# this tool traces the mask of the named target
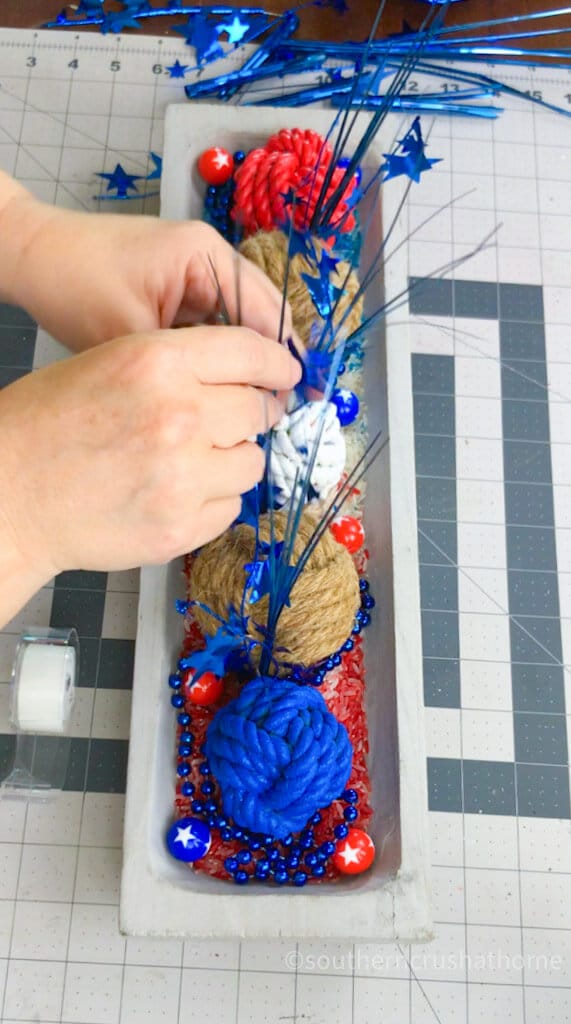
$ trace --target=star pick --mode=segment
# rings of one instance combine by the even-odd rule
[[[186,44],[194,48],[199,65],[213,61],[223,56],[223,50],[219,43],[216,27],[210,23],[204,15],[198,14],[190,17],[186,26],[180,27],[172,26],[176,32],[184,36]]]
[[[116,198],[127,198],[129,190],[138,191],[135,181],[144,180],[141,176],[136,176],[127,174],[119,162],[112,173],[103,172],[97,172],[97,175],[108,182],[106,192],[116,191]]]
[[[180,78],[184,79],[186,72],[190,70],[190,66],[182,65],[177,59],[173,65],[166,67],[170,78]]]
[[[396,152],[392,154],[383,154],[386,162],[381,166],[380,170],[385,172],[383,182],[402,175],[408,176],[412,181],[419,182],[422,172],[430,170],[434,164],[441,162],[440,158],[432,159],[425,157],[425,144],[421,132],[420,118],[416,117],[405,137],[397,142],[401,152]]]
[[[231,23],[224,23],[216,27],[218,33],[226,33],[228,38],[228,42],[232,44],[239,44],[248,33],[250,29],[250,24],[246,21],[242,21],[238,15],[235,15]]]

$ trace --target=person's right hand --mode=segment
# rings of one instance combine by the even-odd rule
[[[34,565],[36,579],[46,581],[59,571],[72,569],[115,570],[164,561],[199,546],[223,532],[239,514],[240,496],[263,477],[264,454],[249,438],[266,431],[281,417],[282,408],[270,391],[289,391],[299,379],[299,366],[285,348],[243,327],[195,327],[120,338],[25,377],[0,392],[0,539],[8,537],[23,565]]]

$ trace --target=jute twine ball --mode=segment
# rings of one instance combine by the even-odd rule
[[[277,624],[274,655],[278,661],[309,666],[328,657],[340,648],[350,635],[360,603],[359,580],[352,558],[327,529],[292,589],[289,607],[284,607]],[[230,606],[240,609],[246,576],[244,565],[254,560],[255,528],[245,524],[238,524],[200,550],[193,563],[189,583],[188,599],[200,602],[222,618],[226,617]],[[295,565],[314,531],[317,520],[314,513],[306,509],[301,518],[291,562]],[[263,638],[255,623],[266,626],[269,600],[267,595],[254,604],[245,603],[245,614],[249,617],[249,633],[256,640]],[[205,634],[214,634],[220,622],[195,605],[192,613]],[[287,513],[277,511],[274,515],[274,535],[276,543],[283,540],[287,519]],[[270,517],[266,514],[259,518],[259,537],[261,541],[270,542]],[[251,656],[255,664],[259,661],[260,647],[254,646]]]
[[[270,232],[260,231],[243,241],[240,246],[240,252],[248,259],[261,268],[281,292],[285,281],[288,252],[288,237],[284,232],[277,230]],[[306,284],[301,276],[302,272],[316,276],[315,269],[299,252],[290,260],[287,288],[287,297],[291,305],[294,328],[306,346],[310,346],[310,334],[313,324],[323,325],[324,321],[319,317]],[[347,262],[340,261],[329,279],[333,286],[342,287],[348,275],[343,294],[340,298],[333,319],[335,325],[339,324],[348,308],[354,300],[359,288],[359,281]],[[360,326],[362,315],[363,301],[361,297],[343,322],[342,332],[344,337],[350,334]],[[312,239],[317,256],[325,249],[318,239]]]

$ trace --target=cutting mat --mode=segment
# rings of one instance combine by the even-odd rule
[[[410,193],[410,277],[426,278],[411,303],[426,722],[436,941],[414,949],[320,943],[189,942],[127,940],[117,933],[117,908],[133,650],[136,623],[137,573],[66,573],[56,579],[0,634],[0,680],[8,680],[16,637],[23,623],[76,625],[82,641],[82,672],[66,789],[55,806],[0,803],[0,960],[3,1021],[111,1024],[151,1021],[353,1022],[361,1024],[558,1023],[571,1020],[571,842],[568,721],[571,648],[571,123],[511,99],[498,123],[438,119],[430,128],[429,155],[444,158]],[[103,204],[97,171],[112,171],[117,162],[134,175],[152,170],[148,151],[161,152],[164,106],[183,99],[181,83],[169,77],[167,66],[188,62],[188,48],[169,40],[4,30],[0,35],[0,163],[42,198],[66,207],[156,213],[156,196],[121,204]],[[63,354],[61,350],[21,312],[0,306],[0,385]],[[510,82],[564,105],[571,101],[571,76],[523,69],[509,71]],[[437,268],[470,249],[501,222],[497,245],[458,269],[454,280],[427,279]],[[0,765],[9,761],[14,742],[7,724],[7,685],[0,684]]]

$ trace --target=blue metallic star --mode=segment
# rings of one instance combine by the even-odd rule
[[[247,574],[247,578],[244,589],[249,592],[249,600],[250,604],[256,603],[272,590],[272,569],[274,575],[284,546],[284,542],[278,542],[273,545],[274,557],[270,560],[272,545],[263,541],[259,547],[259,555],[263,556],[252,562],[244,564],[244,568]]]
[[[199,65],[213,61],[223,56],[224,52],[218,41],[217,28],[202,14],[190,16],[187,26],[178,27],[172,26],[176,32],[184,36],[187,45],[194,47]]]
[[[104,34],[110,32],[117,34],[121,32],[126,28],[140,28],[140,24],[130,11],[106,14],[99,30]]]
[[[224,23],[217,26],[217,33],[225,32],[228,37],[228,42],[232,44],[239,44],[248,33],[251,26],[247,21],[242,21],[238,15],[235,15],[231,23]]]
[[[329,279],[330,273],[328,263],[332,258],[323,256],[318,265],[319,274],[318,278],[304,273],[300,275],[306,284],[314,306],[322,319],[326,320],[330,318],[343,289],[335,287]]]
[[[407,133],[398,143],[402,153],[383,154],[386,162],[381,166],[380,170],[385,172],[384,181],[403,175],[418,183],[422,172],[430,170],[434,164],[441,162],[440,158],[432,159],[425,157],[425,144],[421,132],[420,118],[416,117]]]
[[[146,180],[160,179],[162,171],[162,158],[157,154],[151,151],[149,155],[151,159],[155,166],[154,170],[146,176]]]
[[[170,78],[180,78],[184,79],[186,72],[190,70],[190,66],[182,65],[177,58],[173,65],[166,67]]]
[[[137,187],[134,183],[138,180],[145,180],[140,176],[129,175],[125,171],[119,162],[112,173],[103,172],[98,172],[97,175],[108,182],[106,191],[108,192],[116,190],[116,198],[128,198],[128,190],[138,191]]]
[[[221,678],[225,672],[226,660],[230,653],[240,646],[238,639],[227,632],[226,624],[221,624],[214,635],[206,637],[206,644],[204,650],[194,651],[187,659],[181,659],[180,665],[184,668],[192,668],[194,673],[193,677],[195,681],[207,672],[212,672]]]

